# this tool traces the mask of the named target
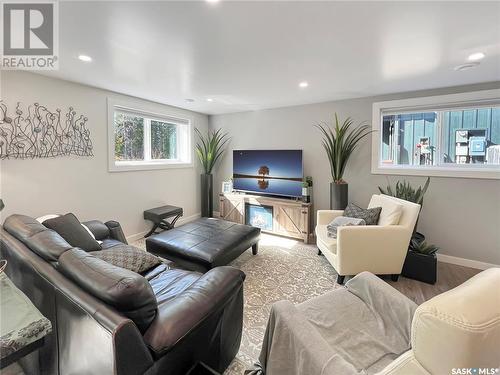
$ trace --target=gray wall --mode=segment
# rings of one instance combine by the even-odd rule
[[[372,103],[377,101],[498,88],[499,82],[492,83],[420,92],[406,93],[282,108],[214,116],[209,117],[209,129],[223,128],[229,132],[232,138],[229,149],[303,149],[305,174],[313,176],[314,182],[313,190],[315,209],[327,209],[329,205],[329,184],[331,179],[327,157],[321,145],[321,135],[313,125],[324,122],[330,124],[336,111],[341,118],[352,116],[356,122],[372,120]],[[424,233],[430,242],[439,245],[443,254],[495,264],[500,264],[500,180],[490,180],[455,178],[441,178],[433,177],[429,188],[419,222],[418,230]],[[370,171],[371,159],[371,141],[366,139],[350,160],[345,178],[349,183],[349,200],[365,207],[373,193],[378,193],[377,185],[386,186],[389,180],[392,184],[403,177],[392,176],[372,175]],[[216,194],[220,193],[220,182],[232,175],[232,158],[230,150],[217,168],[216,177]],[[404,178],[415,184],[423,184],[426,178],[412,177]],[[219,200],[215,199],[216,207]]]
[[[17,160],[4,160],[0,162],[0,197],[4,200],[6,207],[2,214],[3,219],[14,212],[35,216],[51,213],[73,212],[82,220],[94,218],[104,220],[115,219],[121,222],[127,235],[134,235],[145,231],[151,225],[142,219],[142,210],[169,203],[180,206],[184,208],[185,217],[200,213],[199,191],[199,171],[197,167],[142,171],[118,172],[108,173],[107,148],[107,97],[126,99],[134,103],[146,105],[153,110],[166,113],[173,110],[194,118],[194,125],[205,131],[208,125],[208,117],[204,115],[113,93],[95,88],[25,72],[3,71],[1,79],[1,99],[9,105],[11,117],[13,117],[16,103],[20,101],[23,106],[37,102],[54,110],[58,108],[64,111],[72,105],[79,114],[86,114],[94,148],[94,157],[60,157],[49,159]]]

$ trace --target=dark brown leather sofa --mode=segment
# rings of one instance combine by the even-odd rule
[[[72,248],[62,237],[27,216],[11,215],[0,230],[0,256],[8,261],[6,272],[11,279],[52,322],[53,330],[42,349],[24,358],[22,365],[28,374],[184,374],[197,362],[202,361],[220,373],[228,366],[239,349],[242,325],[244,273],[232,267],[218,267],[204,274],[180,269],[168,261],[142,275],[114,266],[77,248]],[[105,248],[126,243],[119,223],[91,221],[86,224]],[[115,284],[113,280],[127,280],[126,290]]]

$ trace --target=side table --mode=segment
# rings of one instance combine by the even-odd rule
[[[146,238],[152,235],[159,228],[166,230],[173,229],[176,222],[183,214],[183,208],[169,205],[163,206],[154,208],[144,211],[144,219],[149,220],[153,222],[153,226],[151,230],[144,236]],[[168,218],[172,218],[170,222],[167,221]]]

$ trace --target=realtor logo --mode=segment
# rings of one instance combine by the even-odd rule
[[[2,48],[1,69],[8,69],[37,70],[52,70],[58,68],[57,60],[57,5],[56,1],[30,2],[2,2]]]

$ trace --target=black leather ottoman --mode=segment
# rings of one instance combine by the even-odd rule
[[[201,218],[194,221],[150,237],[146,241],[146,247],[148,251],[156,255],[170,260],[187,269],[205,272],[214,267],[226,265],[252,246],[253,255],[257,254],[260,235],[260,229],[251,226],[239,224],[215,218]]]

